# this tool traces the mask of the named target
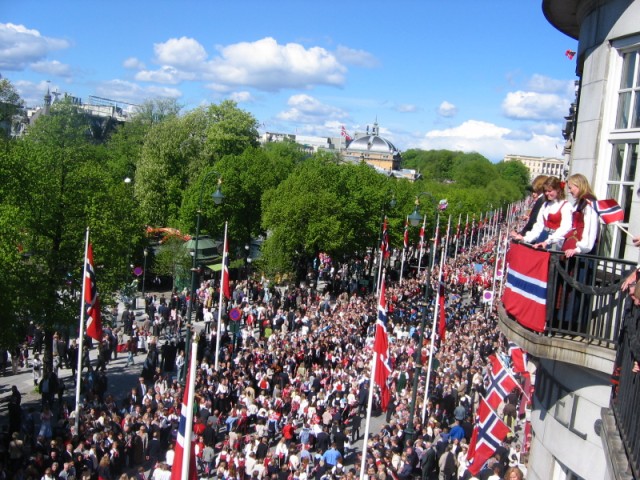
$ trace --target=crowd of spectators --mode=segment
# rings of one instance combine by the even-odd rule
[[[331,267],[329,258],[322,257],[323,273],[333,291],[319,293],[308,287],[270,287],[259,281],[237,282],[229,305],[243,312],[239,327],[224,316],[218,369],[214,369],[216,348],[217,288],[207,281],[199,287],[195,322],[198,332],[194,443],[199,476],[231,479],[318,480],[359,477],[361,450],[354,447],[363,437],[370,383],[370,364],[378,298],[354,286],[349,264]],[[186,365],[184,341],[179,336],[188,299],[185,291],[168,296],[147,301],[147,314],[139,320],[128,310],[121,314],[121,328],[108,329],[98,346],[98,362],[84,361],[81,418],[76,431],[74,415],[63,394],[56,398],[50,376],[39,379],[39,388],[48,392],[42,395],[42,409],[13,407],[22,413],[5,433],[6,449],[1,454],[4,478],[169,479],[183,394],[179,379]],[[444,342],[437,334],[427,399],[423,376],[418,385],[413,439],[406,435],[416,358],[427,364],[435,300],[424,305],[424,278],[428,271],[433,286],[438,278],[438,268],[411,271],[401,282],[387,283],[388,328],[393,372],[390,379],[391,403],[383,414],[375,388],[373,417],[383,416],[383,428],[370,431],[365,462],[368,478],[468,479],[466,454],[471,436],[474,411],[483,389],[488,356],[494,352],[507,359],[504,342],[496,327],[496,313],[482,299],[483,290],[491,284],[495,259],[492,240],[448,260],[444,272],[447,330]],[[487,464],[479,478],[511,478],[511,469],[522,468],[520,414],[513,413],[513,432]],[[106,388],[109,363],[120,352],[141,369],[137,382],[126,392],[111,392]],[[59,368],[72,367],[78,347],[71,343],[60,348]],[[516,391],[506,401],[504,416],[517,411],[522,400]],[[417,353],[422,315],[427,315],[424,347]]]

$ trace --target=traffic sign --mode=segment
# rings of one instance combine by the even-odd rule
[[[242,315],[241,311],[237,308],[234,308],[230,310],[229,314],[229,318],[234,321],[238,321],[241,319]]]

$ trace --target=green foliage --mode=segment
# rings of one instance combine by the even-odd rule
[[[170,276],[174,285],[176,278],[180,275],[184,275],[185,272],[189,272],[192,264],[192,258],[185,247],[184,241],[175,237],[169,237],[166,242],[161,245],[153,263],[153,270],[157,275]]]
[[[0,78],[0,137],[8,138],[10,132],[13,119],[13,116],[17,114],[23,106],[24,103],[16,89],[8,79],[4,78]]]
[[[230,100],[226,100],[217,105],[211,104],[206,111],[207,120],[206,139],[206,151],[209,157],[217,160],[227,155],[238,155],[249,147],[257,147],[258,129],[258,122],[251,114],[238,108],[236,103]]]
[[[496,164],[496,168],[501,178],[516,186],[520,193],[523,195],[525,194],[525,189],[530,183],[530,173],[528,168],[520,161],[511,161],[505,162],[503,161]]]

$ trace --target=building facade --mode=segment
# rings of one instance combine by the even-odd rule
[[[565,161],[561,159],[549,157],[542,157],[519,155],[507,154],[503,160],[504,162],[513,161],[519,161],[529,169],[530,180],[532,180],[539,175],[554,176],[562,179],[566,177],[565,165]]]

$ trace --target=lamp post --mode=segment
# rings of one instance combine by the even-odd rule
[[[220,205],[225,197],[221,191],[221,184],[222,182],[220,174],[214,171],[209,171],[203,178],[201,182],[200,193],[197,214],[196,232],[194,246],[194,250],[192,256],[191,281],[190,292],[190,299],[188,304],[187,315],[185,351],[185,358],[190,358],[191,328],[193,307],[195,300],[198,269],[197,265],[198,249],[198,244],[200,229],[202,204],[204,191],[204,187],[207,181],[212,175],[216,175],[218,178],[216,191],[212,195],[212,199],[216,205]],[[183,384],[185,380],[187,368],[185,367],[181,373],[180,379]]]
[[[412,393],[410,405],[408,424],[404,430],[407,440],[412,440],[415,435],[414,422],[419,381],[422,371],[422,351],[429,307],[430,290],[431,286],[430,277],[431,273],[428,261],[425,270],[426,276],[422,315],[419,338],[419,342],[415,352],[414,365],[414,373],[412,385]],[[419,212],[419,197],[423,195],[428,195],[433,201],[433,198],[429,192],[422,192],[416,196],[414,211],[408,217],[410,224],[415,227],[419,225],[422,218]],[[425,397],[424,402],[428,401]]]

